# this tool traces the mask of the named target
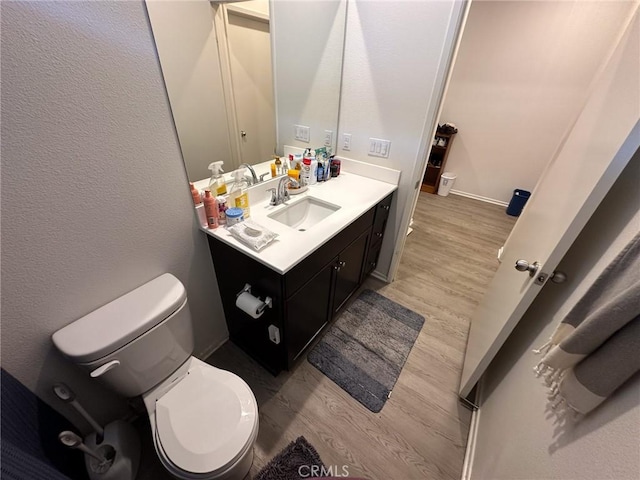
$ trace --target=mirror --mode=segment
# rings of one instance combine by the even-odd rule
[[[335,150],[336,144],[347,0],[257,0],[234,2],[209,2],[205,0],[145,0],[168,96],[189,180],[195,182],[209,177],[208,165],[214,161],[224,160],[224,172],[231,172],[242,163],[265,165],[257,173],[268,172],[268,164],[273,154],[284,155],[284,145],[300,148],[330,146]]]

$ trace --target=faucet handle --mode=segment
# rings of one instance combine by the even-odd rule
[[[277,205],[277,192],[275,188],[269,188],[271,189],[266,190],[271,192],[271,196],[270,205]]]

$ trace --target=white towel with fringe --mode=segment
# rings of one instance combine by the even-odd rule
[[[550,390],[549,397],[552,408],[564,413],[568,410],[584,415],[596,407],[640,369],[640,232],[632,240],[605,269],[557,327],[549,342],[533,352],[545,355],[534,370],[538,376],[542,376]]]

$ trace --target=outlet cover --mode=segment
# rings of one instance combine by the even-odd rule
[[[350,150],[351,144],[352,134],[348,133],[344,133],[343,136],[342,149],[348,151]]]
[[[331,130],[325,130],[324,141],[324,145],[327,146],[331,146],[333,143],[333,131]]]

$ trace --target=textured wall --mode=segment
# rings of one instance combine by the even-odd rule
[[[483,386],[483,399],[479,415],[478,434],[471,479],[558,479],[629,480],[640,478],[640,451],[637,446],[640,435],[640,378],[637,374],[604,403],[576,425],[560,425],[547,410],[546,390],[541,379],[535,378],[532,369],[539,360],[531,351],[547,341],[558,323],[581,297],[606,266],[640,229],[640,152],[631,161],[558,267],[569,275],[567,282],[559,285],[550,283],[544,288],[489,368]]]
[[[2,2],[2,326],[2,366],[55,407],[61,407],[50,395],[50,384],[57,380],[67,381],[103,420],[121,411],[124,404],[78,371],[55,351],[49,337],[54,331],[164,272],[174,273],[187,287],[196,333],[196,352],[202,352],[223,341],[227,333],[206,241],[196,224],[186,177],[143,2]]]
[[[391,213],[377,270],[386,275],[393,258],[398,261],[408,222],[402,227],[403,216],[412,208],[416,181],[423,173],[417,170],[422,160],[421,150],[425,149],[421,142],[423,131],[435,127],[439,90],[456,27],[455,15],[463,3],[454,0],[432,1],[389,1],[349,0],[339,124],[338,155],[402,171],[395,207]],[[370,137],[387,139],[392,141],[389,158],[368,156]],[[341,133],[352,133],[351,151],[342,150]]]
[[[443,107],[441,120],[455,123],[459,129],[447,161],[446,169],[459,175],[453,190],[500,202],[508,202],[515,188],[532,190],[570,125],[582,109],[594,76],[637,1],[593,2],[572,0],[557,2],[521,1],[473,1]]]

